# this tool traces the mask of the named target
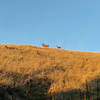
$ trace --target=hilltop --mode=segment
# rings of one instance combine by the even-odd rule
[[[1,44],[0,47],[0,83],[1,87],[7,87],[24,89],[24,93],[26,93],[28,89],[29,89],[28,93],[32,94],[32,96],[36,99],[31,99],[33,100],[42,100],[42,96],[41,99],[40,99],[40,95],[44,95],[43,98],[45,98],[45,96],[54,96],[55,94],[55,100],[69,100],[68,93],[73,90],[77,90],[86,91],[86,86],[85,88],[86,83],[90,83],[94,80],[100,77],[100,53],[88,52],[84,52],[67,50],[52,48],[47,48],[34,46],[24,45],[11,45]],[[65,97],[62,95],[64,94],[68,96],[66,97],[65,98],[66,99],[61,99]],[[74,94],[73,95],[73,97],[76,97]],[[31,85],[33,87],[30,89]],[[28,85],[28,86],[25,85],[29,84]],[[74,100],[76,99],[71,99]],[[26,87],[26,91],[25,89]]]

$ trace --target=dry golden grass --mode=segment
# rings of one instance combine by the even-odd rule
[[[86,80],[90,81],[100,75],[100,53],[84,52],[72,51],[60,49],[48,48],[34,46],[20,45],[7,45],[1,44],[0,47],[0,70],[1,70],[5,72],[12,72],[16,73],[25,74],[34,75],[34,77],[39,77],[41,78],[46,77],[51,80],[52,80],[52,83],[49,88],[48,93],[56,93],[60,91],[66,91],[70,89],[80,89],[84,88],[83,84],[87,81]],[[4,79],[0,80],[0,84],[5,84],[3,85],[9,84],[7,85],[11,84],[12,79],[8,79],[1,74],[0,73],[0,77],[4,77]]]

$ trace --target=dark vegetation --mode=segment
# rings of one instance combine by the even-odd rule
[[[0,74],[3,74],[3,77],[1,78],[5,78],[5,77],[9,79],[10,78],[14,79],[13,80],[11,85],[5,85],[1,84],[0,87],[0,100],[100,100],[100,78],[97,78],[89,82],[88,83],[88,79],[84,85],[83,83],[84,89],[72,89],[65,92],[63,91],[58,92],[54,94],[48,95],[47,93],[53,81],[49,79],[45,76],[44,78],[40,78],[34,77],[34,74],[30,76],[31,75],[24,75],[16,73],[10,72],[6,72],[0,71],[1,72]]]
[[[37,78],[32,75],[33,76],[28,75],[24,75],[16,73],[10,72],[2,72],[1,70],[1,74],[3,74],[3,77],[1,78],[5,78],[5,76],[8,80],[9,78],[13,80],[11,85],[6,85],[0,84],[0,100],[47,100],[49,98],[47,94],[47,92],[51,84],[51,79],[50,81],[47,77],[43,78]]]
[[[95,79],[90,82],[87,82],[87,80],[85,85],[84,83],[84,90],[80,89],[73,89],[65,92],[61,91],[58,93],[54,95],[54,100],[100,100],[100,78],[96,78],[98,79]]]

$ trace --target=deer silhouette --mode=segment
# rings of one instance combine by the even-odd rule
[[[43,43],[42,46],[43,47],[48,47],[50,46]]]
[[[57,46],[58,49],[62,48],[60,47],[62,46]]]

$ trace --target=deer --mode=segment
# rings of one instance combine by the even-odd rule
[[[60,47],[62,46],[57,46],[58,49],[62,48]]]
[[[42,46],[43,47],[48,47],[50,46],[43,43]]]

